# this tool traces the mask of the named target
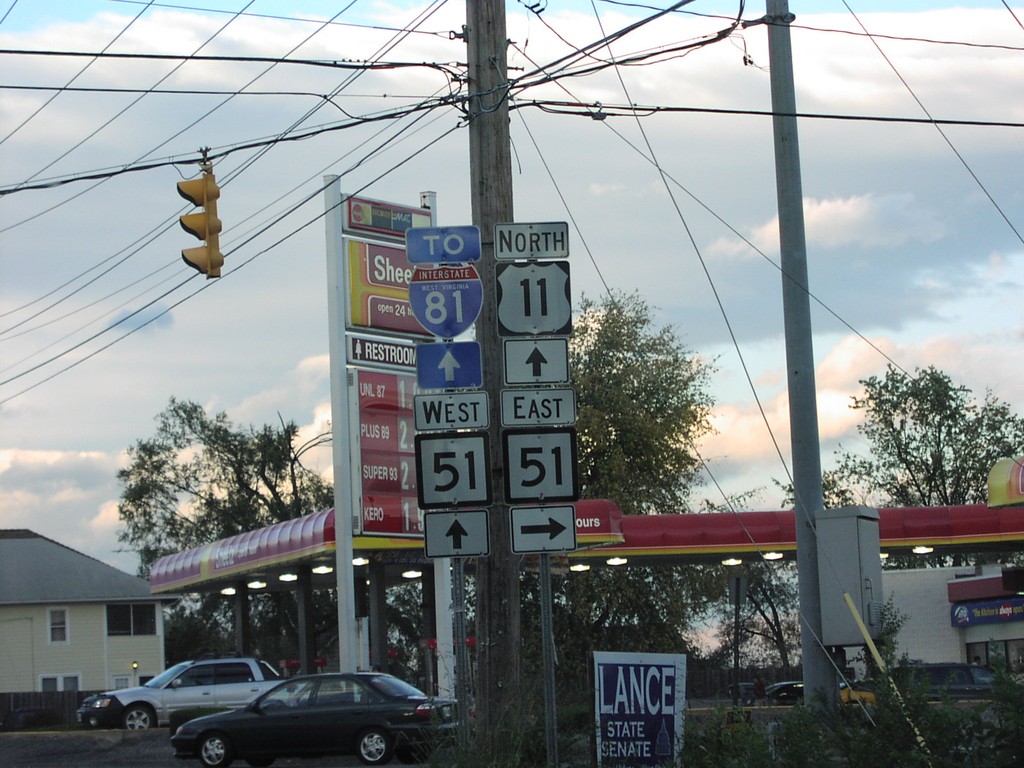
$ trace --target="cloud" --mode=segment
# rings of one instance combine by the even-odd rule
[[[116,506],[119,493],[115,476],[123,457],[94,451],[76,451],[0,449],[0,527],[28,529],[130,572],[136,571],[137,559],[134,555],[119,552],[116,540],[118,525]]]
[[[447,107],[416,122],[377,123],[217,159],[225,277],[204,282],[180,262],[180,250],[196,243],[174,224],[183,207],[173,185],[195,167],[122,174],[94,188],[84,182],[0,198],[3,253],[32,253],[33,269],[5,269],[0,339],[5,365],[65,348],[159,296],[158,303],[121,327],[127,330],[172,304],[175,311],[48,382],[54,365],[2,385],[0,416],[0,525],[31,527],[102,558],[116,557],[116,472],[126,447],[154,430],[153,420],[171,396],[225,411],[236,424],[299,423],[303,440],[324,432],[330,416],[329,351],[322,176],[341,173],[343,191],[414,205],[421,190],[437,191],[439,224],[466,224],[472,219],[466,131],[459,130],[409,159],[463,117]],[[784,477],[789,450],[780,272],[731,234],[734,227],[777,262],[777,223],[771,122],[770,87],[764,25],[681,58],[548,84],[516,98],[732,109],[750,114],[664,113],[599,121],[523,108],[513,115],[515,217],[519,221],[571,221],[572,295],[602,296],[605,285],[642,296],[697,354],[722,361],[712,383],[719,433],[702,448],[728,492],[765,488],[753,505],[779,503],[772,479]],[[934,363],[980,393],[986,387],[1024,408],[1024,390],[1016,354],[1024,340],[1019,311],[1021,246],[932,125],[801,118],[800,141],[823,455],[857,437],[848,404],[860,377],[884,374],[887,359],[849,329],[854,328],[907,370]],[[55,160],[46,177],[119,167],[137,157],[194,158],[200,145],[226,150],[293,125],[333,127],[345,117],[414,103],[447,87],[440,73],[407,69],[363,74],[328,103],[343,76],[330,67],[278,65],[250,84],[263,64],[187,62],[166,87],[264,91],[265,95],[150,94],[64,158],[62,154],[117,114],[134,95],[63,92],[3,145],[3,184],[19,183]],[[1018,35],[1001,8],[860,15],[925,105],[935,116],[1020,121]],[[868,39],[826,30],[854,28],[849,15],[808,13],[793,32],[798,109],[827,115],[921,116],[920,107]],[[203,53],[280,57],[317,28],[316,24],[244,16],[217,35],[223,16],[149,9],[118,43],[118,51],[187,53],[209,39]],[[75,6],[76,21],[40,15],[31,24],[21,3],[0,30],[0,48],[101,51],[131,18]],[[1024,162],[1014,130],[958,126],[947,134],[994,197],[1013,215]],[[305,59],[372,58],[391,31],[332,23],[293,55]],[[566,43],[526,13],[509,14],[510,58],[526,69],[566,54]],[[725,22],[677,14],[638,29],[613,46],[617,55],[699,37]],[[150,88],[178,63],[107,61],[90,66],[79,86]],[[61,56],[5,58],[7,83],[62,87],[86,62]],[[464,57],[465,43],[442,34],[415,34],[396,42],[387,59],[452,62]],[[545,20],[575,47],[603,36],[591,13],[551,7]],[[0,99],[0,122],[16,127],[51,94],[24,90]],[[343,19],[400,25],[407,5],[356,5]],[[780,461],[731,345],[735,336],[784,456]],[[426,22],[430,30],[461,29],[464,5],[449,3]],[[39,310],[54,289],[55,309],[44,311],[31,334],[4,333],[8,326]],[[600,9],[608,31],[646,10]],[[909,39],[926,37],[1009,46],[940,46]],[[309,458],[325,474],[333,471],[330,452],[318,451]]]
[[[160,304],[149,306],[143,306],[136,309],[123,309],[115,317],[108,327],[110,330],[121,332],[139,330],[153,331],[170,329],[173,325],[173,318],[168,306]]]
[[[926,244],[941,239],[948,229],[934,213],[925,209],[908,193],[878,195],[870,193],[850,197],[819,200],[804,198],[805,235],[807,247],[833,250],[849,246],[855,246],[862,249],[891,248],[913,242]],[[747,239],[763,253],[778,254],[779,221],[776,217],[753,228]],[[723,237],[711,243],[707,251],[713,255],[753,255],[750,246],[739,239]]]

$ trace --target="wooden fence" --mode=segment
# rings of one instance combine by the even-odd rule
[[[76,711],[81,701],[94,692],[89,692],[69,691],[71,692],[0,692],[0,723],[2,723],[9,712],[19,709],[43,709],[55,712],[64,724],[69,725],[75,724],[77,720]]]

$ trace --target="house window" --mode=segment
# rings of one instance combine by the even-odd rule
[[[121,636],[156,635],[156,619],[155,606],[151,604],[112,604],[107,606],[107,636]]]
[[[40,691],[45,692],[74,691],[79,691],[79,677],[77,674],[71,675],[65,675],[43,675],[40,679]]]
[[[68,622],[67,609],[61,608],[55,608],[48,611],[49,633],[49,641],[52,643],[64,643],[68,642]]]

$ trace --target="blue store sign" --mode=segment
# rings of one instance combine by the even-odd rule
[[[951,626],[961,628],[972,626],[1003,623],[1024,620],[1024,597],[1014,596],[997,599],[953,603],[951,607]]]

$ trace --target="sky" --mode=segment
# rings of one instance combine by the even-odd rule
[[[471,224],[467,133],[451,105],[398,115],[455,87],[447,75],[465,61],[464,3],[230,0],[152,3],[111,0],[10,0],[0,8],[0,415],[0,528],[28,528],[131,573],[138,559],[118,543],[118,472],[132,444],[155,434],[156,418],[171,398],[193,401],[244,426],[294,421],[312,436],[331,420],[322,176],[339,174],[344,192],[415,206],[422,191],[437,192],[439,225]],[[890,362],[909,372],[932,364],[980,396],[987,390],[1024,413],[1024,382],[1015,350],[1022,342],[1024,115],[1024,6],[1014,2],[879,2],[792,0],[792,41],[803,189],[822,460],[827,469],[837,449],[866,450],[849,403],[868,376],[882,376]],[[569,222],[573,297],[599,299],[607,288],[639,294],[686,347],[713,365],[714,433],[699,446],[709,480],[694,499],[749,493],[746,509],[780,509],[789,460],[784,342],[766,26],[742,24],[723,40],[684,53],[664,49],[713,36],[738,15],[736,3],[696,1],[593,52],[590,62],[661,52],[635,64],[539,84],[531,73],[648,15],[651,4],[546,0],[538,16],[522,3],[507,3],[510,76],[534,84],[515,91],[511,118],[515,220]],[[176,223],[185,210],[174,184],[195,174],[200,147],[211,147],[221,194],[223,277],[209,282],[181,262],[180,250],[197,244]],[[302,59],[305,63],[57,56],[101,52]],[[310,64],[314,61],[446,63],[356,72]],[[764,4],[748,4],[741,17],[752,22],[764,16]],[[312,456],[314,469],[330,473],[330,453]],[[566,104],[559,114],[534,105],[543,101]],[[307,135],[302,141],[271,142],[283,133]],[[638,105],[634,116],[614,107]],[[606,120],[591,118],[605,104]]]

